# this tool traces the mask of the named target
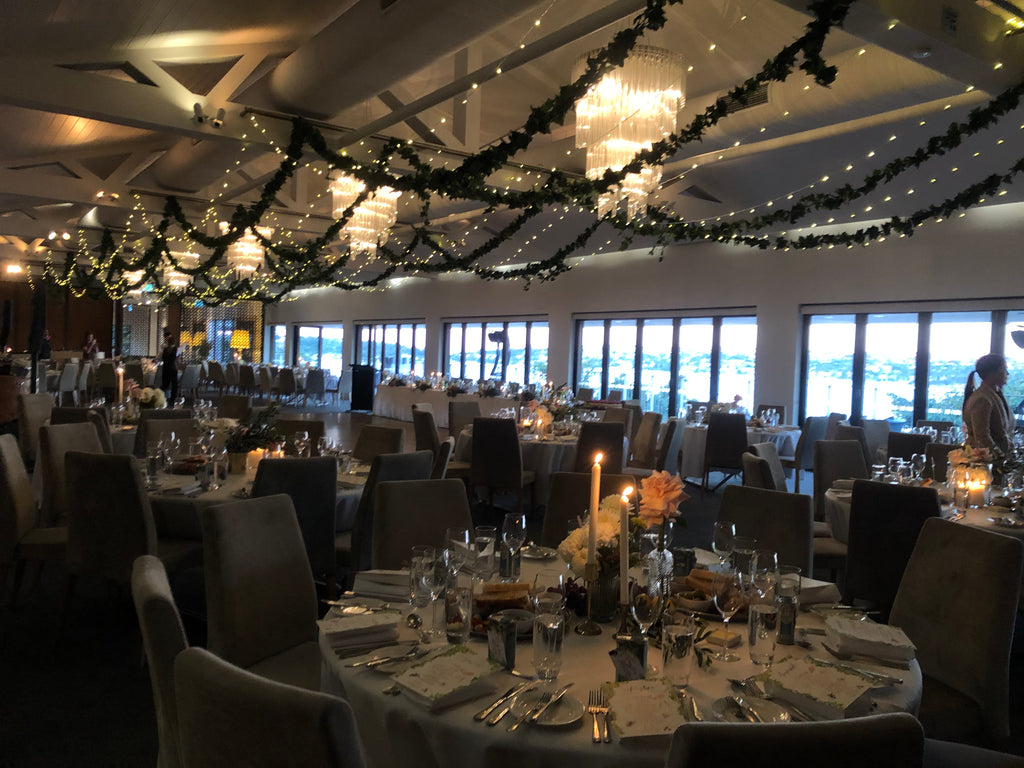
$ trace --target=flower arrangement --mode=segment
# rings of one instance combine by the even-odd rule
[[[230,428],[225,441],[225,449],[230,453],[243,453],[281,443],[284,439],[282,434],[276,426],[278,407],[276,403],[272,403],[268,407],[259,411],[254,411],[247,422]]]
[[[386,385],[390,387],[406,387],[409,383],[405,377],[401,375],[397,374],[390,377],[387,381]]]
[[[484,380],[479,383],[477,393],[481,397],[498,397],[501,393],[501,388],[499,383],[489,379],[488,380]]]
[[[572,391],[567,385],[563,384],[552,392],[548,398],[538,400],[534,389],[525,390],[520,399],[534,415],[534,421],[540,426],[545,428],[553,422],[570,420],[579,412],[580,407]]]
[[[448,385],[446,390],[447,396],[453,398],[460,394],[465,394],[469,392],[469,385],[465,380],[459,379],[452,379]]]
[[[966,444],[961,447],[951,450],[947,455],[948,462],[951,466],[966,465],[982,463],[991,463],[993,460],[992,452],[986,448],[974,448]]]
[[[144,409],[161,409],[165,407],[167,403],[165,394],[162,389],[149,387],[141,388],[136,387],[130,390],[131,398],[137,402],[139,408]]]
[[[430,381],[426,379],[420,378],[415,379],[415,388],[420,391],[426,391],[432,389],[432,385]]]
[[[684,492],[682,481],[678,475],[673,475],[665,471],[655,471],[651,475],[641,479],[639,515],[647,529],[679,516],[678,505],[691,497]]]
[[[596,554],[599,570],[603,572],[618,572],[620,554],[619,547],[620,518],[621,497],[617,495],[610,495],[601,500],[596,517],[597,524],[596,535]],[[582,574],[587,561],[590,519],[572,531],[558,546],[558,552],[576,574]],[[631,518],[631,534],[639,524],[635,518]],[[631,566],[635,555],[633,546],[631,548]]]

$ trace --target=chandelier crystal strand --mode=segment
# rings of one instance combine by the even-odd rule
[[[657,47],[637,46],[621,67],[604,76],[576,105],[576,147],[586,149],[586,177],[591,180],[599,180],[607,169],[619,171],[642,150],[651,148],[653,142],[660,140],[676,130],[678,110],[685,104],[683,61],[681,55]],[[661,167],[645,167],[641,172],[628,174],[618,187],[598,197],[598,216],[614,213],[623,205],[629,217],[637,217],[644,209],[649,195],[657,190],[661,177]],[[576,61],[573,77],[577,78],[584,72],[590,52]]]
[[[241,277],[250,277],[260,270],[263,264],[264,256],[264,248],[251,227],[234,243],[227,248],[227,262],[228,268],[235,271]],[[274,229],[270,227],[256,227],[255,231],[265,239],[270,239],[273,235]],[[226,234],[229,230],[231,225],[223,220],[220,224],[221,233]]]
[[[401,193],[384,185],[367,196],[355,209],[343,230],[350,240],[350,247],[354,253],[374,253],[378,247],[387,243],[390,229],[397,221],[397,204]],[[365,189],[364,183],[350,176],[342,174],[332,179],[328,189],[332,192],[333,214],[335,218],[340,218],[347,209]]]
[[[180,271],[180,268],[189,269],[195,269],[199,261],[199,256],[192,252],[173,252],[169,254],[174,258],[179,268],[176,267],[170,260],[165,259],[162,265],[161,280],[163,287],[172,290],[186,290],[194,281],[194,276]]]

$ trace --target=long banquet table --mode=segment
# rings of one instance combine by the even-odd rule
[[[684,428],[681,450],[681,477],[702,477],[707,433],[707,427],[703,425],[691,425]],[[780,426],[767,428],[751,427],[747,429],[747,443],[771,442],[776,445],[780,456],[791,456],[795,454],[795,449],[801,433],[800,428],[793,426]]]
[[[590,768],[661,768],[664,764],[669,741],[657,738],[623,742],[614,734],[611,744],[594,744],[591,740],[590,716],[585,715],[577,725],[563,728],[525,727],[508,734],[509,717],[494,728],[473,720],[472,715],[520,680],[503,671],[493,674],[494,694],[433,713],[404,694],[385,695],[392,679],[380,671],[347,668],[354,658],[339,659],[324,636],[319,639],[322,655],[321,689],[348,699],[354,710],[371,767],[403,765],[413,768],[505,768],[555,768],[583,764]],[[586,704],[589,691],[615,678],[608,652],[614,648],[613,625],[604,625],[600,636],[584,638],[567,629],[563,649],[563,664],[557,679],[560,684],[573,683],[568,693]],[[712,703],[729,692],[728,678],[743,678],[760,670],[750,662],[745,642],[733,650],[742,660],[731,663],[716,662],[709,670],[694,669],[687,692],[695,698],[703,714],[713,720]],[[907,711],[917,713],[923,681],[916,660],[905,670],[895,670],[903,680],[902,685],[873,689],[873,712]],[[775,660],[788,656],[828,656],[820,646],[820,637],[810,636],[814,647],[809,651],[798,646],[778,647]],[[517,670],[532,674],[530,641],[523,638],[517,646]],[[524,562],[524,578],[528,580],[537,569],[551,563]],[[471,639],[468,646],[476,654],[487,655],[485,641]],[[798,627],[821,623],[815,615],[800,613]],[[742,634],[746,629],[745,624],[733,625]],[[892,669],[876,668],[892,674]]]
[[[414,387],[383,386],[377,386],[374,398],[373,414],[397,420],[412,421],[411,406],[417,403],[429,403],[432,408],[436,426],[440,428],[448,428],[448,403],[453,399],[448,396],[446,391],[433,389],[421,390]],[[489,416],[505,408],[519,406],[518,400],[498,397],[481,397],[475,393],[458,394],[454,399],[458,401],[474,401],[480,403],[481,415]]]

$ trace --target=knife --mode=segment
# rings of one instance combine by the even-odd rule
[[[901,685],[904,679],[886,674],[864,669],[854,665],[837,662],[826,659],[815,657],[811,657],[811,661],[860,675],[866,678],[892,685]],[[826,650],[834,652],[825,645]]]
[[[524,723],[536,712],[544,707],[551,699],[541,699],[534,707],[530,708],[513,724],[506,731],[510,733],[516,730]]]
[[[760,715],[740,696],[738,695],[729,697],[740,709],[748,719],[752,722],[760,723],[764,722]]]
[[[534,711],[530,718],[530,722],[535,723],[551,705],[555,704],[567,691],[572,685],[572,683],[568,683],[560,689],[546,702],[537,710]]]
[[[473,719],[476,721],[481,721],[485,719],[496,709],[511,698],[520,693],[533,684],[529,682],[523,682],[510,688],[499,698],[486,708],[476,713]]]

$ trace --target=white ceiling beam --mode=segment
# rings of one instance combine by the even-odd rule
[[[474,153],[480,146],[481,96],[478,89],[470,89],[454,96],[452,100],[452,132],[462,147]],[[456,53],[454,59],[454,76],[456,80],[479,68],[482,61],[481,45],[473,44]]]

